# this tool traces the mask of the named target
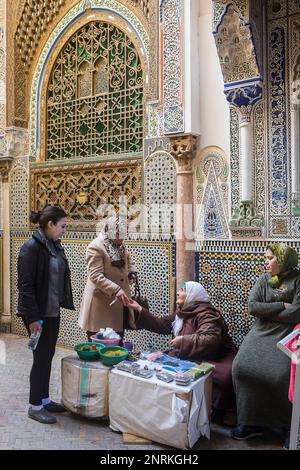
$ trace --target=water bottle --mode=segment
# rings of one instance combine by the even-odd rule
[[[37,330],[36,333],[32,333],[29,339],[28,345],[28,349],[33,351],[36,349],[41,333],[41,331],[39,330]],[[39,322],[41,326],[43,324],[43,320],[41,320]]]

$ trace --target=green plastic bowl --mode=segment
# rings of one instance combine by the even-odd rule
[[[99,353],[102,348],[104,348],[104,345],[95,343],[93,342],[82,342],[84,343],[77,344],[74,348],[74,349],[77,353],[80,359],[87,360],[85,361],[100,359]],[[84,346],[94,346],[98,349],[95,351],[81,351],[80,348]]]
[[[101,360],[104,365],[109,365],[107,366],[115,365],[124,360],[125,360],[129,353],[127,349],[117,346],[113,346],[109,347],[106,347],[102,348],[99,352]],[[121,354],[117,356],[107,356],[104,354],[110,351],[122,351],[122,354]]]

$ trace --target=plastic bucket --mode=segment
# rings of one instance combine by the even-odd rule
[[[100,339],[95,335],[93,335],[91,336],[92,342],[105,345],[106,347],[115,346],[119,346],[120,340],[120,338],[116,339]]]

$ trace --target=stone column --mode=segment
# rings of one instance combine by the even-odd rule
[[[299,182],[300,174],[300,163],[299,159],[300,147],[300,140],[299,131],[300,121],[299,116],[300,108],[298,104],[292,102],[291,111],[291,167],[292,189],[292,193],[293,211],[294,215],[300,215],[300,193],[299,195],[300,187],[300,180]]]
[[[251,107],[246,108],[241,110],[240,123],[240,140],[241,158],[240,162],[241,168],[241,185],[240,183],[241,190],[240,199],[242,203],[253,203],[253,165],[254,161],[253,148],[253,126],[251,120]]]
[[[2,304],[2,310],[0,320],[1,324],[8,325],[11,323],[10,286],[10,279],[11,275],[10,272],[10,223],[9,219],[10,217],[9,182],[8,177],[12,159],[11,157],[0,157],[0,173],[2,184],[2,213],[1,215],[3,231],[3,245],[2,276],[3,299]]]
[[[264,225],[264,220],[255,208],[254,181],[255,151],[253,138],[254,130],[252,114],[254,106],[261,98],[262,92],[261,84],[257,83],[250,87],[233,89],[227,92],[227,100],[238,109],[240,122],[240,177],[239,184],[240,188],[239,201],[239,207],[235,210],[229,223],[231,231],[234,236],[252,236],[250,237],[262,236],[262,228]]]
[[[190,134],[185,134],[170,137],[170,152],[177,163],[177,200],[176,223],[176,268],[177,290],[181,285],[183,281],[195,280],[195,257],[194,218],[193,183],[193,160],[196,154],[197,142],[197,136]]]

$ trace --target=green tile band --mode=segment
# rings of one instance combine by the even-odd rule
[[[87,415],[87,404],[89,389],[90,373],[90,369],[86,368],[82,368],[81,372],[80,391],[80,409],[84,409],[84,415]]]

